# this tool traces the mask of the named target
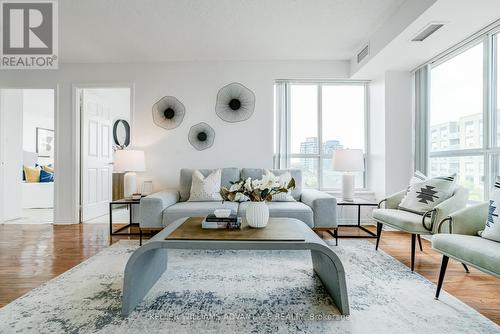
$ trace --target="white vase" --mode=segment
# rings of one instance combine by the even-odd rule
[[[269,208],[265,202],[250,202],[246,210],[246,219],[249,226],[255,228],[262,228],[266,226],[268,222],[269,218]]]

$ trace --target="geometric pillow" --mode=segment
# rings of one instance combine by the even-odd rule
[[[43,169],[40,172],[40,183],[43,183],[54,182],[54,173],[48,172]]]
[[[500,203],[500,177],[497,177],[493,190],[490,196],[488,217],[485,226],[484,231],[480,234],[483,238],[495,241],[500,242],[500,222],[499,215],[500,209],[497,207]]]
[[[399,209],[419,214],[423,214],[428,211],[433,209],[434,207],[452,196],[455,189],[456,179],[456,174],[451,174],[453,175],[437,177],[414,183],[410,185],[405,196],[399,205]]]
[[[220,196],[221,186],[221,169],[217,169],[207,176],[206,177],[198,170],[193,171],[192,176],[192,181],[190,195],[188,201],[223,201],[221,194]]]

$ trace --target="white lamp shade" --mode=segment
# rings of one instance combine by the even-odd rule
[[[353,172],[364,171],[364,162],[363,151],[360,149],[340,149],[334,151],[333,156],[333,170],[341,172]]]
[[[143,151],[135,150],[117,150],[114,155],[114,171],[121,172],[143,172],[146,170],[145,161],[145,156]]]

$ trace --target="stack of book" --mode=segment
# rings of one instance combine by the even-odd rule
[[[217,217],[213,214],[209,214],[202,222],[202,228],[207,229],[241,229],[241,217],[237,217],[235,214],[231,214],[230,216],[222,218],[223,217]]]

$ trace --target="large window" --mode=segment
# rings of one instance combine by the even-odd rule
[[[427,165],[429,175],[434,176],[457,173],[459,183],[470,190],[470,200],[482,200],[487,197],[497,175],[500,175],[500,118],[498,114],[497,100],[500,95],[499,75],[497,70],[500,60],[497,44],[498,34],[492,30],[465,45],[430,63],[428,92],[429,96],[427,137],[428,153]]]
[[[365,83],[318,83],[310,82],[304,83],[282,82],[283,88],[275,90],[277,95],[281,94],[284,96],[276,96],[276,100],[286,100],[281,109],[276,111],[286,113],[286,123],[287,131],[282,131],[282,134],[287,134],[288,146],[286,166],[292,168],[300,168],[303,172],[303,186],[309,188],[317,188],[327,190],[341,189],[341,173],[333,171],[332,164],[332,155],[335,150],[345,148],[361,149],[365,152],[365,144],[366,126],[365,122],[366,104],[365,100],[367,87]],[[356,189],[365,188],[365,173],[360,172],[356,174]]]

